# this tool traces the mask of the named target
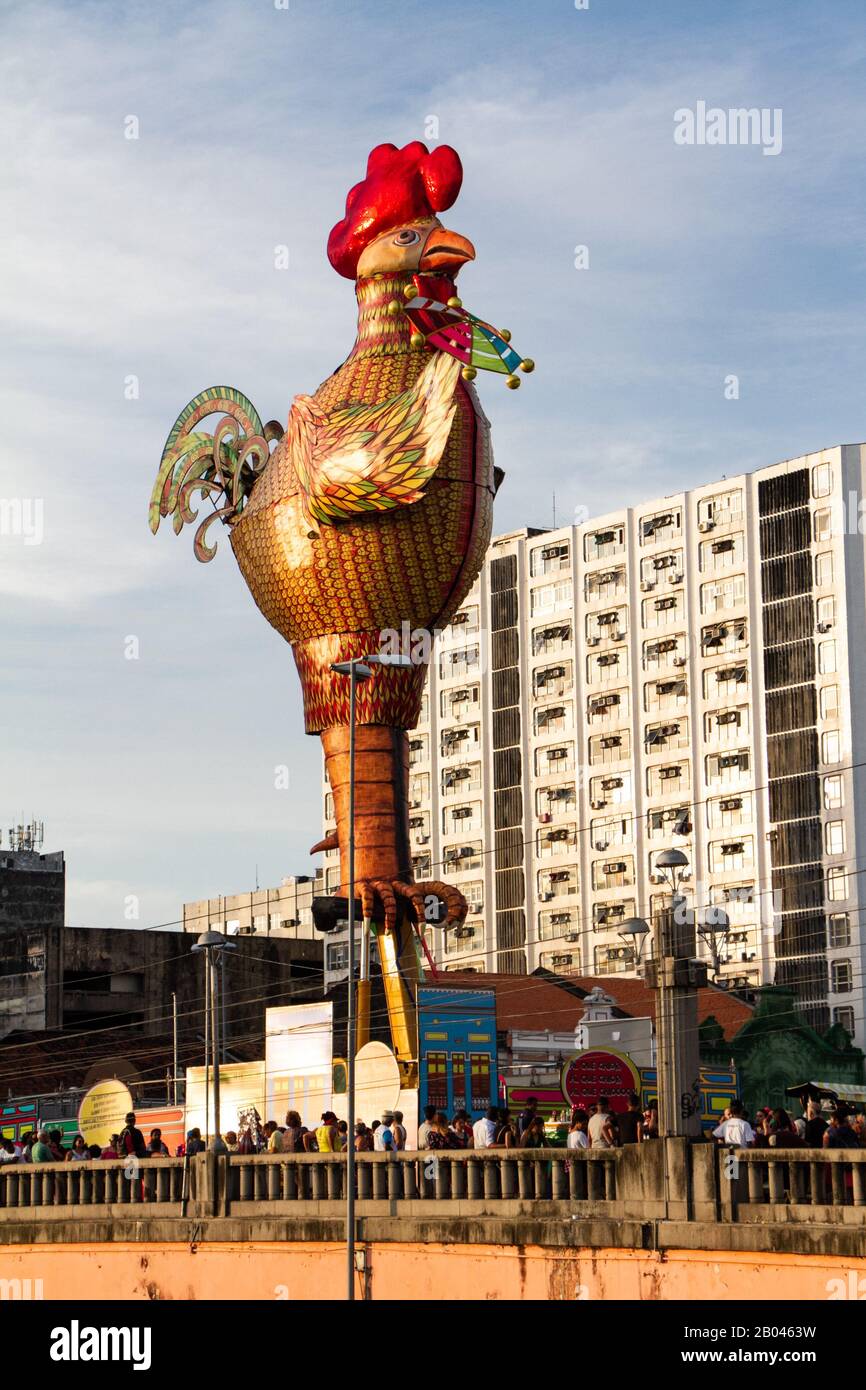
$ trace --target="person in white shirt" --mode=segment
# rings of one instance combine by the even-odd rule
[[[13,1163],[19,1161],[19,1155],[12,1140],[7,1138],[2,1138],[0,1141],[0,1163]]]
[[[585,1110],[578,1109],[574,1111],[571,1127],[567,1137],[567,1148],[572,1150],[589,1148],[587,1129],[589,1117]]]
[[[595,1113],[589,1118],[588,1127],[589,1147],[608,1149],[614,1147],[615,1141],[610,1114],[608,1113],[606,1101],[603,1099],[596,1103]]]
[[[474,1149],[480,1149],[490,1147],[495,1143],[497,1128],[498,1112],[495,1107],[490,1107],[485,1116],[476,1121],[473,1126]]]
[[[427,1148],[427,1136],[434,1122],[436,1113],[436,1107],[431,1105],[424,1106],[424,1119],[418,1128],[417,1143],[417,1147],[420,1151]]]
[[[742,1102],[736,1100],[731,1103],[729,1116],[713,1131],[713,1136],[727,1146],[740,1147],[745,1147],[752,1144],[755,1138],[755,1132],[745,1117]]]

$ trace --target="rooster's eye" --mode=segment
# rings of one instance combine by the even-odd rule
[[[407,228],[400,231],[394,239],[393,245],[404,247],[417,243],[420,239],[419,233],[411,228]]]

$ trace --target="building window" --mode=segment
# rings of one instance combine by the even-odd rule
[[[837,668],[836,643],[833,639],[818,643],[818,659],[819,672],[822,674],[828,674],[835,673]]]
[[[576,828],[574,823],[537,831],[536,847],[538,858],[557,857],[574,849],[576,842]]]
[[[620,680],[628,676],[628,649],[624,647],[613,650],[603,651],[587,657],[587,684],[608,684],[615,680]]]
[[[833,482],[831,464],[823,463],[814,467],[812,471],[812,489],[814,498],[823,498],[831,495]]]
[[[550,625],[534,629],[532,635],[532,649],[533,655],[553,655],[571,647],[573,639],[571,622]]]
[[[705,765],[707,782],[712,783],[736,783],[740,781],[743,775],[749,772],[750,766],[750,750],[740,749],[735,751],[714,753],[707,756]]]
[[[672,594],[664,594],[658,597],[645,599],[642,604],[642,624],[645,629],[652,629],[667,626],[676,621],[681,620],[683,613],[683,592],[679,590]]]
[[[596,645],[602,642],[623,640],[628,631],[628,610],[625,606],[609,610],[588,614],[586,618],[586,632],[588,645]]]
[[[446,797],[464,794],[481,789],[481,763],[472,763],[465,765],[445,768],[441,775],[442,794]]]
[[[444,719],[453,720],[462,720],[473,714],[476,714],[480,696],[479,685],[449,688],[440,692],[440,714]]]
[[[579,931],[578,920],[578,913],[576,908],[567,908],[559,910],[544,910],[539,913],[539,940],[569,939],[572,935],[577,936]]]
[[[651,544],[673,539],[679,536],[681,532],[681,512],[679,508],[672,508],[640,519],[640,540],[642,545]]]
[[[744,649],[748,646],[748,638],[747,623],[745,619],[733,619],[723,623],[714,623],[702,628],[701,639],[702,656],[715,656]]]
[[[634,969],[635,963],[633,947],[624,945],[613,946],[599,945],[594,948],[595,973],[600,976],[626,972]]]
[[[833,1017],[834,1023],[840,1025],[853,1039],[855,1032],[855,1018],[854,1009],[849,1006],[833,1008]]]
[[[817,509],[814,513],[814,538],[816,542],[822,542],[830,540],[833,535],[832,512],[830,508]]]
[[[641,580],[641,591],[648,592],[663,587],[682,583],[684,570],[682,549],[675,551],[647,556],[641,562],[640,574]]]
[[[701,499],[698,504],[698,523],[700,531],[709,531],[741,520],[743,515],[743,489],[734,489],[715,494]]]
[[[829,765],[837,764],[841,762],[842,757],[840,732],[836,730],[830,730],[822,733],[821,741],[822,751],[822,760],[824,764]]]
[[[699,549],[699,561],[701,572],[709,574],[719,573],[743,563],[745,554],[744,533],[738,532],[731,535],[707,540],[702,542]]]
[[[687,761],[653,766],[647,769],[647,791],[649,796],[677,796],[684,791],[689,789],[690,783],[690,765]]]
[[[745,576],[741,574],[709,582],[701,586],[700,594],[701,600],[701,612],[707,614],[716,613],[744,603],[746,598]]]
[[[749,707],[744,705],[735,708],[710,710],[705,713],[703,720],[705,740],[723,744],[738,743],[749,730],[750,725],[749,714]]]
[[[584,557],[587,562],[609,557],[621,553],[624,549],[624,529],[623,525],[619,525],[604,528],[585,534],[584,541]]]
[[[557,786],[538,787],[536,794],[536,812],[539,818],[546,823],[559,816],[576,811],[577,805],[576,792],[574,783],[568,783]]]
[[[439,673],[441,678],[446,679],[463,676],[479,668],[480,654],[479,644],[475,643],[469,646],[441,652],[439,661]]]
[[[627,688],[616,691],[589,697],[587,704],[587,719],[595,723],[604,723],[619,722],[628,718],[629,712],[629,692]]]
[[[568,569],[570,565],[570,547],[568,541],[561,541],[534,548],[531,552],[530,559],[530,572],[533,577],[554,573]]]
[[[748,666],[743,660],[706,669],[703,673],[703,695],[705,699],[712,700],[721,697],[726,699],[731,697],[742,696],[748,690],[749,682]]]
[[[689,747],[688,717],[682,717],[674,721],[648,725],[645,730],[644,739],[646,753],[660,752]]]
[[[709,846],[709,864],[712,872],[744,871],[751,868],[753,864],[753,841],[751,836],[741,839],[711,842]]]
[[[825,587],[833,583],[834,572],[832,552],[828,551],[818,554],[815,558],[815,585],[820,588]]]
[[[472,842],[446,847],[443,852],[443,862],[447,870],[454,872],[463,872],[481,869],[483,861],[482,846],[481,841]]]
[[[835,600],[834,595],[828,595],[817,600],[816,607],[816,624],[819,632],[826,632],[834,626],[836,617]]]
[[[598,735],[589,738],[589,758],[590,764],[595,765],[618,762],[631,757],[631,735],[630,730],[624,729],[612,734]]]
[[[539,586],[531,590],[530,601],[530,607],[532,615],[571,605],[573,592],[571,580]]]
[[[440,747],[442,756],[447,757],[459,754],[466,755],[472,752],[479,746],[480,738],[480,727],[477,723],[443,730],[440,739]],[[412,764],[413,740],[410,739],[410,765]],[[421,754],[417,760],[421,761]],[[426,757],[426,752],[422,755]]]
[[[851,945],[850,917],[848,913],[831,913],[828,917],[828,943],[831,948],[845,948]]]
[[[578,871],[576,865],[569,865],[553,870],[545,870],[538,873],[538,897],[540,902],[546,902],[559,898],[573,895],[578,892]]]
[[[632,775],[630,771],[611,775],[594,777],[590,779],[590,792],[591,806],[593,810],[599,810],[608,805],[616,805],[630,802],[632,798]]]
[[[442,811],[442,825],[443,833],[447,835],[464,835],[468,832],[481,830],[482,826],[481,802],[472,803],[447,807]]]
[[[750,822],[753,818],[753,805],[752,794],[747,792],[725,797],[709,799],[707,803],[707,821],[709,828],[717,829],[733,828],[741,824]]]
[[[842,959],[831,962],[831,992],[835,994],[852,992],[853,986],[853,977],[851,961]]]
[[[339,943],[327,946],[327,967],[329,972],[344,970],[348,969],[348,942],[343,943]]]
[[[624,566],[615,568],[599,570],[586,574],[584,582],[584,592],[587,602],[610,600],[626,592],[626,572]]]
[[[634,885],[634,861],[632,856],[620,857],[612,854],[611,857],[594,861],[592,867],[592,881],[594,889],[601,890]]]
[[[845,853],[845,823],[839,820],[825,822],[825,850],[828,855],[839,855]]]
[[[570,772],[574,770],[574,744],[569,742],[552,746],[546,746],[535,750],[535,772],[537,776],[549,776],[557,774]]]
[[[829,868],[826,872],[826,895],[829,901],[845,901],[848,897],[848,875],[844,868]]]
[[[828,719],[839,718],[839,685],[824,686],[820,691],[820,711],[822,719]]]
[[[823,782],[823,800],[824,808],[829,810],[841,808],[844,804],[844,786],[841,774],[835,774],[824,777]]]
[[[570,693],[573,687],[573,669],[571,661],[565,661],[555,665],[539,667],[533,672],[532,683],[534,698],[542,698],[560,697]]]
[[[593,847],[596,851],[604,852],[610,847],[632,842],[632,818],[628,816],[613,817],[594,819],[591,823],[590,834]]]
[[[547,735],[571,731],[573,722],[571,703],[564,705],[552,705],[536,708],[533,712],[533,725],[535,735]]]
[[[560,951],[541,953],[540,962],[541,967],[555,974],[566,976],[581,974],[579,949],[573,948],[568,951]]]

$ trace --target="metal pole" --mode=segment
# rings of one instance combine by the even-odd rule
[[[178,1029],[177,996],[173,991],[172,996],[173,1028],[173,1086],[172,1090],[174,1107],[177,1107],[178,1097]]]
[[[352,661],[350,679],[349,779],[348,912],[348,1009],[347,1032],[347,1088],[346,1215],[347,1298],[351,1303],[355,1298],[354,1217],[355,1152],[354,1147],[355,1109],[355,887],[355,765],[356,667]]]
[[[205,1143],[209,1142],[210,1134],[210,1072],[211,1050],[211,971],[210,952],[205,949],[205,1096]]]
[[[222,1147],[220,1120],[220,1060],[219,987],[220,963],[212,961],[210,969],[212,1000],[211,1011],[212,1025],[213,1077],[214,1112],[214,1122],[212,1148],[219,1151]],[[210,960],[212,947],[207,953]]]

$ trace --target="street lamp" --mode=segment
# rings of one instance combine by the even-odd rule
[[[347,1029],[347,1102],[346,1233],[348,1282],[347,1299],[354,1302],[355,1292],[354,1212],[355,1164],[354,1134],[355,1126],[355,979],[355,762],[356,692],[358,683],[372,678],[374,666],[410,667],[414,664],[408,655],[379,653],[333,663],[331,669],[334,673],[348,677],[350,682],[349,717],[349,806],[348,829],[348,1006]],[[362,940],[362,971],[369,968],[369,942]]]
[[[222,975],[225,952],[237,950],[236,943],[220,932],[209,930],[202,933],[191,948],[194,953],[203,952],[205,956],[205,993],[206,1007],[210,1014],[210,1044],[213,1066],[214,1088],[214,1125],[210,1147],[212,1152],[224,1154],[227,1150],[221,1136],[220,1119],[220,1037],[219,1008],[223,985]],[[206,1046],[206,1077],[208,1060]]]
[[[651,934],[651,928],[643,918],[632,917],[624,920],[619,929],[618,935],[631,946],[635,964],[639,966],[642,961],[644,949]]]
[[[721,964],[721,950],[727,941],[729,935],[730,925],[728,915],[722,907],[714,906],[705,908],[702,921],[697,927],[697,934],[699,938],[707,947],[710,953],[713,964],[714,976],[719,977]]]

